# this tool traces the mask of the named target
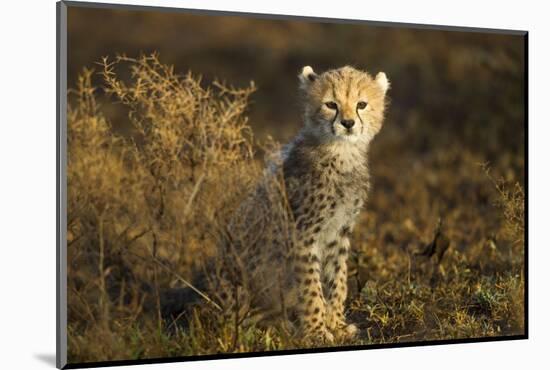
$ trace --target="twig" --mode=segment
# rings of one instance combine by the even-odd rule
[[[176,272],[166,265],[156,257],[152,255],[153,261],[154,261],[167,271],[175,276],[175,277],[186,285],[199,295],[209,303],[213,305],[214,307],[220,311],[223,311],[221,307],[212,300],[204,293],[197,288],[192,284]]]
[[[233,341],[231,353],[235,351],[237,347],[239,332],[239,324],[240,326],[239,317],[240,304],[239,297],[239,293],[237,284],[234,284],[235,304],[235,327]]]
[[[109,318],[109,312],[107,302],[107,297],[105,277],[104,261],[105,257],[104,225],[103,224],[103,216],[102,214],[98,216],[99,258],[98,265],[100,292],[99,301],[99,305],[101,310],[103,323],[108,326]]]
[[[193,190],[188,200],[183,213],[184,217],[186,217],[189,213],[191,209],[191,206],[195,198],[204,179],[205,175],[205,173],[203,172],[196,183],[195,184],[193,188]]]

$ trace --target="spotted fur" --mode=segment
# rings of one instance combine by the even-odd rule
[[[299,77],[304,106],[304,124],[300,134],[282,150],[280,161],[271,166],[256,192],[242,205],[230,229],[231,251],[226,251],[226,255],[233,256],[230,263],[232,274],[226,273],[227,279],[239,282],[249,296],[241,298],[240,306],[257,313],[261,320],[278,317],[295,323],[304,337],[317,341],[332,341],[335,336],[353,336],[356,331],[355,326],[347,323],[344,314],[344,305],[347,295],[347,259],[350,248],[349,236],[353,229],[356,218],[366,200],[369,183],[367,156],[369,144],[381,127],[385,108],[385,97],[389,84],[384,73],[378,73],[375,77],[351,67],[346,66],[317,75],[310,67],[304,67]],[[236,296],[224,292],[225,296]]]

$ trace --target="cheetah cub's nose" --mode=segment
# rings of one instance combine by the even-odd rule
[[[351,129],[354,125],[355,121],[351,119],[349,120],[341,120],[341,124],[347,129]]]

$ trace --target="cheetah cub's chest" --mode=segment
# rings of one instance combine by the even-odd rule
[[[357,217],[364,203],[368,186],[368,174],[364,159],[363,153],[353,148],[342,148],[337,146],[330,149],[330,158],[325,161],[329,163],[328,170],[325,163],[321,162],[321,167],[325,167],[325,175],[326,183],[322,189],[332,201],[329,205],[326,214],[326,220],[320,231],[317,245],[322,262],[326,263],[334,253],[333,247],[347,248],[346,243],[342,243],[342,239],[346,238],[350,235]],[[321,208],[320,213],[324,213]]]
[[[357,215],[359,214],[364,202],[363,199],[357,198],[345,198],[340,200],[340,203],[336,205],[334,212],[330,214],[319,235],[319,245],[321,257],[324,262],[331,254],[331,247],[342,238],[349,236],[353,228]]]

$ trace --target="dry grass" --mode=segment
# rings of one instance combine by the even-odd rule
[[[122,56],[112,61],[104,58],[100,73],[105,87],[98,92],[92,83],[92,70],[83,71],[71,96],[68,120],[68,256],[69,362],[78,362],[285,349],[303,346],[277,328],[262,329],[225,319],[207,299],[192,315],[186,328],[162,317],[160,301],[163,291],[196,283],[195,278],[209,261],[217,261],[217,243],[232,213],[255,185],[263,166],[255,154],[257,147],[245,115],[253,85],[239,90],[217,82],[205,89],[196,75],[179,76],[154,55],[135,59]],[[428,136],[411,122],[400,131],[385,136],[384,146],[372,147],[374,188],[353,236],[348,316],[363,330],[360,337],[348,345],[521,334],[524,330],[523,313],[524,267],[524,191],[519,181],[497,180],[481,163],[485,158],[457,144],[423,157],[407,138]],[[94,96],[105,92],[127,110],[132,131],[124,135],[115,133]],[[497,174],[506,173],[504,166],[499,165]]]
[[[178,76],[154,56],[135,59],[119,57],[113,62],[104,59],[101,73],[106,86],[104,90],[127,107],[134,132],[130,138],[115,134],[97,106],[91,81],[92,71],[86,70],[80,77],[77,89],[73,91],[68,123],[68,241],[69,323],[71,358],[85,360],[136,357],[121,348],[134,351],[119,335],[145,329],[141,326],[148,323],[157,340],[161,340],[164,327],[161,317],[160,300],[161,290],[185,284],[210,256],[216,252],[213,226],[221,224],[249,190],[259,169],[252,158],[252,137],[244,115],[248,97],[255,88],[235,89],[216,83],[212,89],[203,89],[198,79],[190,75]],[[132,77],[132,84],[127,85],[117,78],[117,67],[124,68]],[[106,339],[94,346],[89,343],[100,337]],[[153,314],[144,314],[143,309],[151,306]]]

